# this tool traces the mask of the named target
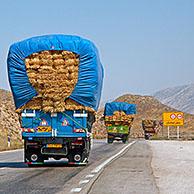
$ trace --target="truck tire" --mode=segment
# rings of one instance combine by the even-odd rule
[[[114,140],[115,139],[109,137],[108,136],[107,141],[108,144],[112,144]]]
[[[145,134],[145,139],[148,140],[149,140],[150,137],[149,134]]]
[[[38,163],[42,163],[44,162],[44,158],[43,158],[42,154],[41,154],[39,149],[36,149],[32,150],[26,149],[25,152],[25,162],[30,162],[28,163],[33,162]],[[29,164],[27,165],[31,166],[33,165]]]
[[[70,153],[68,157],[69,163],[82,163],[87,164],[89,160],[89,154],[85,152],[80,153],[82,152],[72,152],[74,153]]]
[[[125,143],[129,142],[128,141],[128,135],[124,135],[122,138],[122,142]]]

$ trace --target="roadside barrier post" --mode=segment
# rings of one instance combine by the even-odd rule
[[[177,127],[177,139],[179,139],[180,135],[180,130],[178,125]]]
[[[8,147],[10,148],[11,143],[11,139],[9,134],[7,138],[8,138]]]
[[[170,139],[170,130],[168,125],[168,139]]]

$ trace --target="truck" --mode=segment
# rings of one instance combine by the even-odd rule
[[[134,118],[134,116],[136,113],[136,106],[135,104],[131,104],[124,102],[111,102],[105,104],[104,114],[104,118],[105,124],[107,131],[107,143],[109,144],[113,143],[114,140],[120,141],[120,140],[124,143],[126,143],[128,140],[130,134],[130,130],[132,126]]]
[[[89,40],[76,36],[58,34],[54,35],[47,35],[34,37],[14,43],[10,47],[7,59],[9,81],[14,99],[16,110],[18,113],[21,127],[22,137],[24,141],[24,161],[28,166],[32,166],[40,164],[44,164],[45,160],[52,158],[56,160],[64,159],[70,164],[87,164],[91,147],[92,129],[92,125],[95,121],[95,113],[98,108],[100,100],[103,80],[103,69],[96,46]],[[62,82],[66,83],[66,79],[57,81],[57,77],[52,78],[51,70],[47,68],[42,69],[49,72],[45,77],[46,83],[40,81],[44,74],[40,74],[39,78],[35,77],[35,81],[30,75],[36,76],[37,72],[39,72],[41,67],[46,64],[44,59],[38,65],[37,60],[32,59],[33,56],[38,57],[49,54],[49,52],[54,55],[46,57],[54,63],[51,66],[58,60],[63,71],[59,74],[65,78],[63,72],[71,73],[67,62],[63,63],[67,66],[68,71],[61,64],[60,59],[66,60],[67,56],[71,57],[75,55],[79,57],[78,72],[78,76],[77,81],[71,93],[65,99],[62,94],[66,95],[65,87],[61,86]],[[50,99],[47,91],[48,84],[51,79],[56,80],[55,87],[53,86],[48,90],[55,92]],[[30,63],[29,70],[26,65],[28,59],[36,62],[36,65]],[[62,101],[56,103],[55,100],[62,96]],[[58,56],[64,51],[64,59]],[[57,67],[52,72],[58,72]],[[67,90],[73,85],[68,85]],[[70,105],[67,103],[69,99]],[[48,106],[45,108],[46,102]],[[59,90],[58,94],[56,90]]]
[[[146,140],[150,139],[153,135],[157,134],[159,125],[159,122],[157,120],[147,119],[143,119],[142,122],[142,128],[144,132],[144,135]]]

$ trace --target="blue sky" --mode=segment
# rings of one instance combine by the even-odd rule
[[[88,0],[76,1],[59,0],[55,1],[51,0],[27,0],[19,0],[15,1],[7,0],[0,2],[0,88],[9,89],[6,68],[6,59],[9,46],[14,42],[33,36],[53,33],[74,34],[87,38],[93,41],[99,49],[101,60],[104,66],[105,71],[105,75],[102,99],[104,101],[112,99],[124,93],[143,94],[151,94],[156,91],[168,87],[194,83],[194,0],[124,0],[120,1],[112,0],[102,0],[94,1]]]

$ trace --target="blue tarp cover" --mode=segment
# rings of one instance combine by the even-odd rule
[[[9,81],[14,98],[16,109],[24,105],[34,97],[37,93],[30,83],[27,74],[24,59],[33,53],[38,52],[45,50],[64,50],[73,52],[79,55],[80,59],[78,81],[70,97],[72,99],[81,104],[92,108],[96,110],[98,108],[101,95],[102,86],[103,82],[103,68],[100,61],[97,49],[93,43],[88,40],[82,38],[77,36],[65,35],[47,35],[35,37],[18,42],[10,46],[7,60]]]
[[[136,106],[135,104],[131,104],[124,102],[112,102],[110,103],[106,103],[104,113],[105,116],[112,116],[115,111],[121,111],[126,112],[124,113],[128,115],[132,114],[136,114]]]

